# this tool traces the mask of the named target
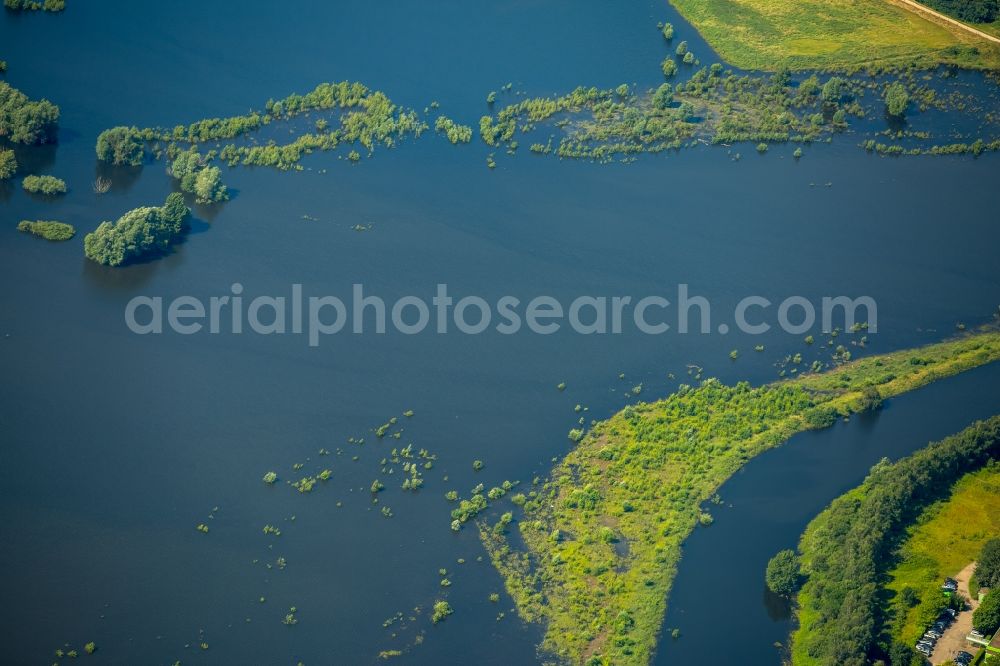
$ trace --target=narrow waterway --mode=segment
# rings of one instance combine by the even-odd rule
[[[757,457],[720,488],[724,506],[710,508],[716,519],[710,528],[697,530],[687,541],[668,609],[656,665],[705,662],[757,666],[780,665],[787,639],[794,626],[789,603],[766,590],[763,573],[770,557],[781,549],[794,548],[807,523],[840,494],[861,483],[871,466],[884,457],[896,460],[961,429],[973,421],[1000,413],[1000,363],[993,363],[888,401],[880,412],[856,417],[827,430],[800,434],[783,446]],[[671,639],[671,630],[680,629],[680,639]]]

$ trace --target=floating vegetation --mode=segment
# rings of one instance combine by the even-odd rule
[[[291,607],[288,612],[283,619],[282,623],[287,626],[292,626],[297,624],[298,620],[296,616],[297,611],[296,607]]]
[[[206,534],[209,532],[209,528],[205,523],[200,523],[196,526],[196,530],[202,533]]]
[[[484,465],[483,461],[477,459],[473,461],[472,466],[473,470],[475,471],[479,471],[483,469],[485,465]]]
[[[271,485],[275,483],[278,479],[278,475],[273,471],[267,471],[262,478],[265,483]]]

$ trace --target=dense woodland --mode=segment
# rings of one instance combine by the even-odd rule
[[[800,544],[801,572],[807,578],[799,597],[800,628],[794,636],[793,663],[827,666],[862,666],[878,658],[894,666],[907,666],[924,661],[907,645],[885,641],[884,630],[888,619],[880,596],[882,580],[893,559],[893,554],[905,533],[905,529],[925,507],[946,495],[958,478],[1000,456],[1000,415],[974,425],[895,463],[884,461],[874,466],[863,485],[834,501],[808,528]]]
[[[923,3],[942,12],[971,23],[991,23],[995,21],[1000,13],[1000,1],[996,0],[922,0]]]

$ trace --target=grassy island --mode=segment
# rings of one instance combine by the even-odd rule
[[[65,223],[54,221],[33,221],[23,220],[18,225],[18,230],[38,236],[50,241],[63,241],[71,239],[75,234],[75,230],[73,226]]]
[[[971,515],[957,515],[972,500],[991,494],[994,508],[1000,501],[1000,467],[988,463],[1000,453],[1000,416],[995,416],[894,463],[884,460],[875,466],[863,484],[837,499],[809,525],[800,542],[801,574],[807,579],[798,597],[800,626],[792,638],[792,664],[797,665],[862,666],[878,659],[896,666],[926,663],[911,647],[949,603],[940,590],[941,582],[973,561],[989,537],[993,516],[985,515],[984,507],[975,507]],[[942,500],[947,514],[953,501],[957,524],[933,520],[933,514],[942,512]],[[894,613],[902,628],[912,623],[905,636],[886,634]],[[887,573],[897,559],[889,588],[899,587],[888,594],[883,586]],[[901,581],[918,582],[923,595]],[[912,538],[907,543],[906,528],[915,524]],[[963,476],[986,466],[984,470],[956,483]],[[916,618],[925,614],[925,622],[918,630]],[[932,556],[923,550],[934,544]],[[910,591],[905,595],[896,593],[905,587]],[[971,527],[977,517],[986,519]]]
[[[480,525],[481,538],[524,620],[546,625],[542,649],[574,664],[648,664],[658,635],[684,540],[698,524],[710,524],[711,516],[701,508],[725,481],[755,455],[781,444],[797,432],[829,426],[842,416],[878,406],[882,400],[1000,358],[1000,332],[990,331],[934,345],[853,361],[828,372],[757,387],[742,383],[730,387],[710,379],[696,387],[686,386],[662,400],[630,406],[595,427],[553,468],[545,485],[531,493],[518,526],[524,547],[512,543],[488,525]]]
[[[1000,67],[1000,46],[953,25],[933,20],[896,0],[842,0],[832,3],[821,0],[670,0],[725,60],[741,68],[773,71],[778,68],[850,70],[915,66],[932,67],[942,63],[974,68],[995,69]]]

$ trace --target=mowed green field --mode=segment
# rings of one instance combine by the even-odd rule
[[[870,68],[879,69],[912,65],[928,67],[943,63],[986,69],[1000,69],[1000,46],[954,27],[935,23],[887,0],[669,0],[728,63],[742,68],[773,71],[779,68],[847,70]]]
[[[901,551],[902,560],[890,573],[887,587],[897,593],[907,587],[916,591],[922,600],[941,597],[939,587],[945,577],[955,575],[976,558],[985,542],[1000,533],[1000,464],[995,464],[989,468],[967,475],[957,483],[950,498],[929,508],[922,516],[918,524],[911,528]],[[921,619],[921,604],[909,610],[905,621],[898,624],[896,638],[910,644],[920,636],[926,626],[926,618]]]

